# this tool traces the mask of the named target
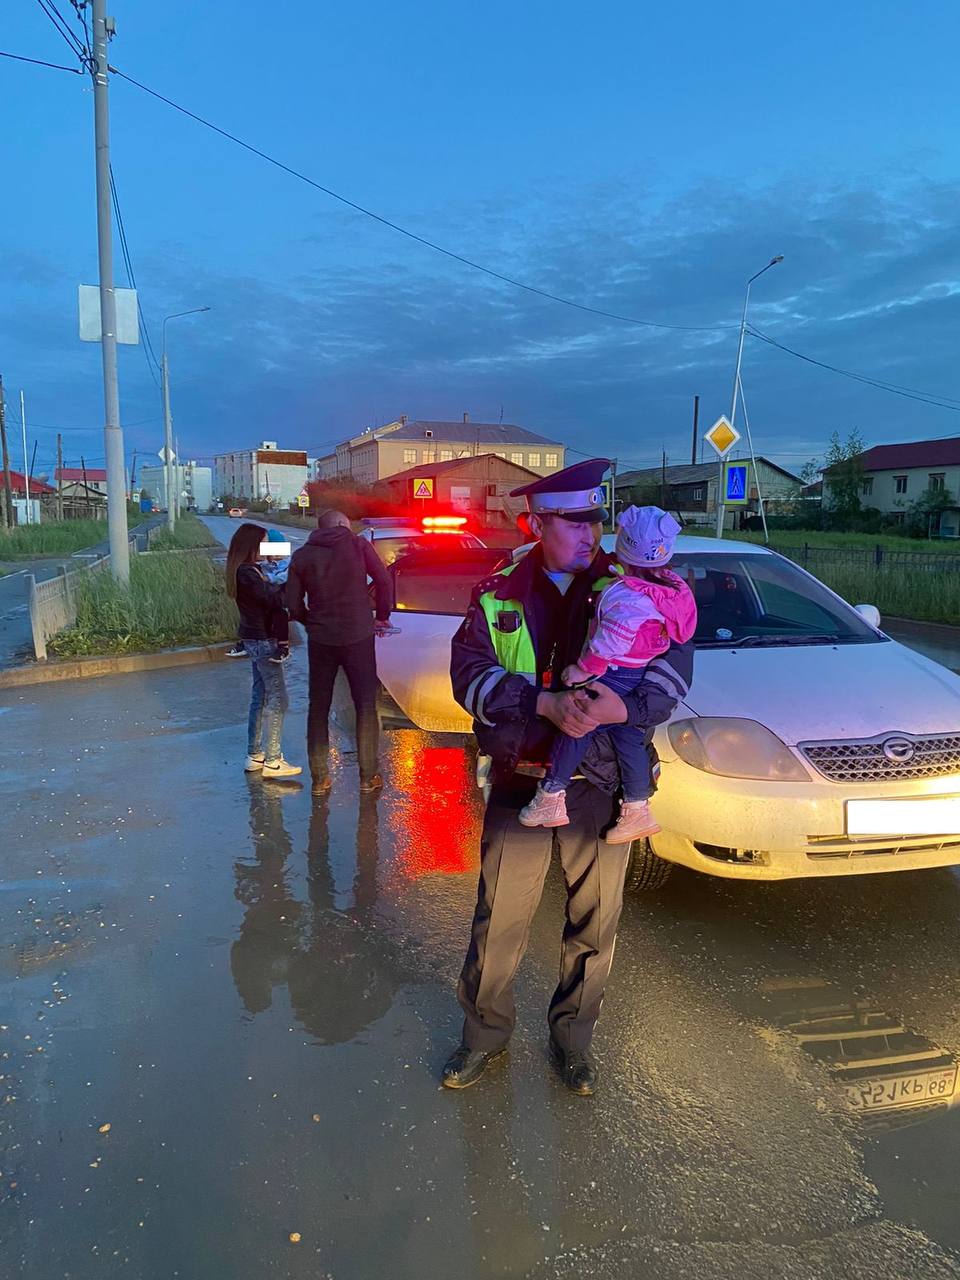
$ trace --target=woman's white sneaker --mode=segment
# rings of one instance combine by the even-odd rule
[[[302,768],[289,763],[281,755],[276,760],[264,763],[262,773],[263,779],[287,779],[296,777],[302,773]]]
[[[247,755],[244,767],[245,772],[254,772],[259,771],[263,768],[265,761],[265,754],[261,752],[259,753],[252,753]]]

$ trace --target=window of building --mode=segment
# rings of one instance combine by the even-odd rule
[[[702,486],[697,488],[692,491],[692,500],[695,502],[701,502],[704,498],[704,490]]]
[[[870,496],[873,492],[873,485],[874,481],[873,477],[866,477],[862,479],[861,486],[861,490],[862,496]]]
[[[416,465],[417,459],[417,450],[414,448],[407,448],[403,450],[403,461],[406,466]]]
[[[454,455],[452,450],[448,449],[440,449],[440,461],[442,462],[452,460]]]
[[[541,467],[541,455],[539,451],[528,453],[528,467]]]
[[[426,448],[421,451],[421,463],[431,463],[436,461],[436,453],[435,449],[430,449]]]
[[[515,451],[511,453],[510,458],[511,462],[518,465],[523,465],[524,457],[523,453],[519,451]]]
[[[545,466],[548,468],[557,468],[559,464],[559,455],[554,452],[547,452],[545,455]]]
[[[905,475],[897,475],[895,478],[895,492],[898,494],[905,494],[907,491],[907,485],[908,477]]]
[[[893,520],[895,524],[901,525],[905,523],[906,513],[902,511],[893,512]]]
[[[929,490],[932,492],[943,492],[945,489],[945,473],[931,473],[928,478],[929,480]]]
[[[495,456],[501,459],[506,459],[506,454],[503,452],[496,451],[494,456]]]
[[[498,487],[494,482],[486,486],[487,497],[494,497],[498,496]]]

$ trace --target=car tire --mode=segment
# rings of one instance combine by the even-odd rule
[[[625,891],[634,892],[655,891],[663,887],[673,871],[673,864],[654,853],[647,839],[642,839],[634,842],[631,847],[624,885]]]

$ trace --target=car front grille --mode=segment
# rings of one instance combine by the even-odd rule
[[[904,781],[937,778],[953,774],[960,776],[960,732],[952,734],[919,737],[907,734],[886,734],[870,740],[846,740],[804,743],[799,748],[807,760],[829,781],[845,783]],[[898,751],[903,751],[903,743],[914,749],[909,759],[896,758]]]

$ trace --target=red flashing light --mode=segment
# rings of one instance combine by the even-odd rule
[[[459,516],[425,516],[422,520],[422,527],[426,530],[430,529],[435,530],[457,530],[467,523],[466,518]]]

